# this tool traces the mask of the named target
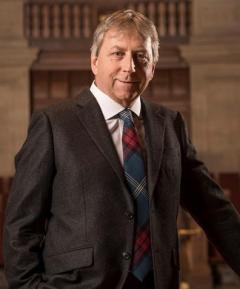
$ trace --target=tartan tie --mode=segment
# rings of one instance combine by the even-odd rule
[[[119,117],[123,120],[124,124],[123,129],[123,137],[122,135],[123,145],[124,171],[129,189],[135,201],[136,219],[136,224],[134,244],[134,252],[131,267],[131,271],[135,277],[142,281],[152,268],[151,246],[149,224],[149,199],[147,191],[145,170],[144,169],[144,162],[141,153],[141,149],[136,131],[134,125],[132,114],[128,108],[119,113]]]

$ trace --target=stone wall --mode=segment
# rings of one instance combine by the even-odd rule
[[[210,170],[216,172],[225,172],[229,171],[236,172],[240,171],[240,71],[240,2],[236,0],[231,0],[227,1],[221,0],[202,0],[200,1],[193,1],[193,24],[191,41],[190,45],[182,46],[182,53],[189,63],[191,71],[191,89],[192,135],[193,141],[197,148],[201,157],[207,164]]]
[[[191,118],[192,140],[198,151],[200,158],[204,161],[211,172],[240,172],[240,52],[240,2],[237,0],[231,0],[227,1],[223,0],[193,0],[192,30],[192,34],[190,43],[181,47],[182,54],[189,64],[190,68],[191,82]],[[192,284],[196,284],[199,277],[210,285],[210,273],[208,265],[207,246],[206,238],[203,233],[192,238],[192,245],[189,255],[192,261],[192,272],[189,272],[189,279]]]
[[[19,149],[26,135],[26,130],[29,120],[29,109],[30,103],[29,92],[29,69],[35,56],[36,52],[28,48],[23,36],[23,27],[22,10],[23,1],[17,0],[1,0],[0,5],[0,90],[0,172],[0,176],[8,176],[13,175],[14,171],[13,158],[16,153]]]

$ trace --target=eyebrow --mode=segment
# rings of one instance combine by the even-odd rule
[[[147,50],[145,48],[141,47],[138,48],[133,51],[138,52],[147,52]],[[109,49],[112,50],[117,49],[120,50],[124,50],[126,49],[117,45],[114,46]]]

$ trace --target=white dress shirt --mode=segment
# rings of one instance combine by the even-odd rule
[[[123,155],[122,140],[123,126],[123,122],[118,116],[119,112],[125,109],[125,108],[103,92],[96,86],[94,82],[93,82],[90,88],[90,90],[96,99],[101,109],[111,136],[119,157],[121,163],[123,164]],[[143,123],[141,119],[141,101],[139,95],[134,101],[129,108],[133,113],[134,118],[134,122],[139,138],[141,146],[143,146],[144,142],[144,132]]]

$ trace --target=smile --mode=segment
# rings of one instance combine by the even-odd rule
[[[137,81],[126,81],[118,80],[119,82],[127,84],[135,84],[139,82]]]

